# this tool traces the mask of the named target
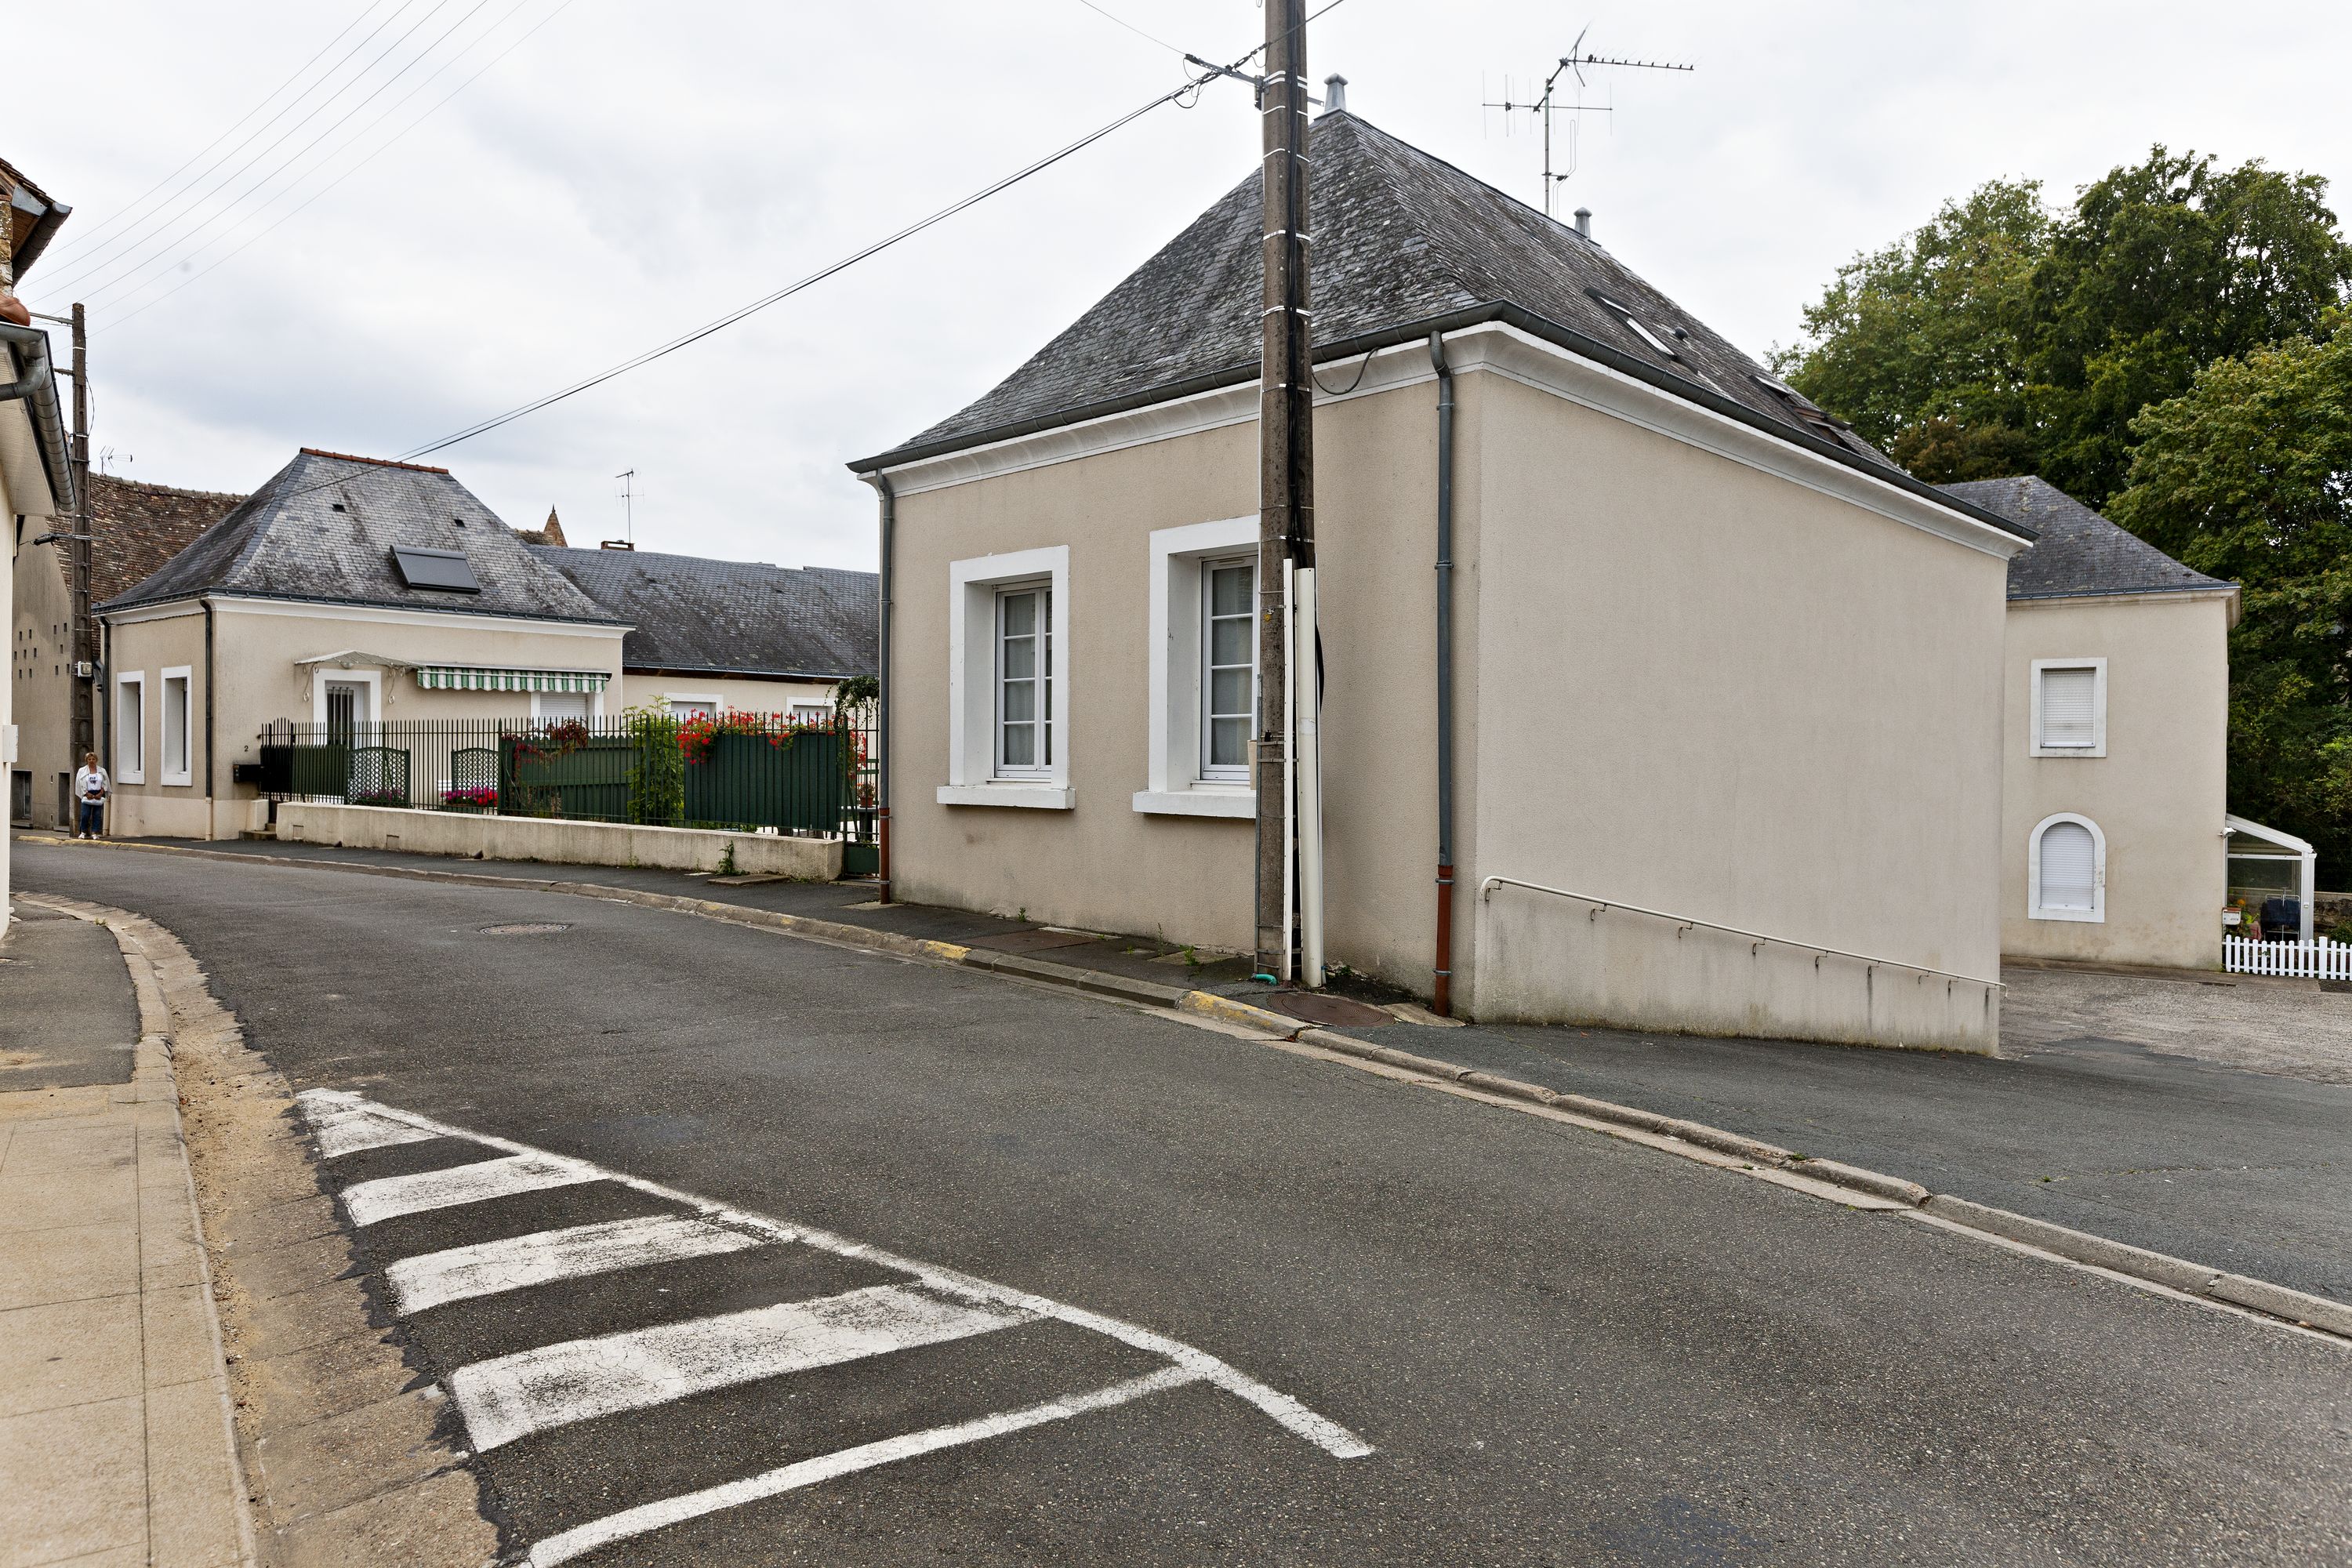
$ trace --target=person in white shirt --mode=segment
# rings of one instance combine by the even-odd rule
[[[73,778],[73,791],[77,805],[76,838],[95,838],[100,837],[104,805],[110,794],[110,780],[95,752],[85,754],[82,765]]]

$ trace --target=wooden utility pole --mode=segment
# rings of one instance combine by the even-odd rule
[[[1280,973],[1286,952],[1288,841],[1286,792],[1286,704],[1290,651],[1284,637],[1284,563],[1314,564],[1311,427],[1312,407],[1307,217],[1308,181],[1305,0],[1265,0],[1267,47],[1261,104],[1263,129],[1261,448],[1261,527],[1256,576],[1260,616],[1255,766],[1256,818],[1256,959],[1261,973]]]
[[[92,521],[89,483],[89,446],[86,320],[84,305],[78,302],[71,306],[73,429],[69,460],[76,501],[68,556],[72,622],[70,703],[71,765],[78,769],[83,753],[97,751],[95,720],[97,640],[92,614]],[[81,673],[86,666],[92,672],[87,679]]]

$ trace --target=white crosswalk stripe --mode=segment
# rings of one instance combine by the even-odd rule
[[[656,1215],[595,1223],[465,1246],[397,1260],[385,1270],[398,1310],[404,1313],[562,1279],[727,1253],[772,1244],[772,1238],[704,1216]]]
[[[887,1285],[617,1334],[557,1343],[458,1368],[448,1381],[477,1449],[487,1449],[538,1431],[771,1377],[966,1337],[1034,1321],[1034,1314],[1000,1306],[953,1300],[916,1287]]]
[[[596,1168],[550,1154],[533,1152],[438,1170],[359,1183],[344,1189],[341,1196],[354,1226],[365,1226],[402,1215],[602,1179]]]
[[[466,1140],[495,1155],[468,1164],[352,1183],[339,1194],[354,1226],[572,1184],[607,1182],[687,1212],[557,1228],[465,1245],[393,1262],[385,1275],[402,1313],[589,1276],[764,1247],[801,1246],[907,1276],[900,1282],[530,1348],[458,1367],[446,1379],[477,1451],[492,1450],[535,1432],[656,1407],[698,1394],[1050,1321],[1084,1330],[1164,1360],[1159,1370],[1105,1387],[870,1442],[629,1509],[549,1536],[530,1548],[526,1561],[540,1568],[694,1518],[906,1458],[1105,1409],[1190,1384],[1215,1387],[1258,1409],[1287,1432],[1342,1460],[1373,1452],[1352,1432],[1204,1351],[1134,1324],[819,1230],[793,1225],[510,1141],[469,1131],[340,1091],[312,1089],[298,1097],[328,1159],[436,1137]]]

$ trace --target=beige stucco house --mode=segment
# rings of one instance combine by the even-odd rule
[[[2220,967],[2227,871],[2228,634],[2241,611],[2238,587],[2191,570],[2036,477],[1952,484],[1951,492],[2034,529],[2038,542],[2010,563],[2003,678],[2001,942],[2004,953],[2021,957],[2210,969]]]
[[[1912,479],[1619,263],[1600,245],[1342,110],[1312,129],[1318,557],[1322,608],[1328,943],[1331,960],[1426,995],[1448,968],[1456,1008],[1487,1019],[1591,1020],[1648,1027],[1988,1049],[1998,1037],[2004,582],[2026,529]],[[851,466],[884,493],[892,882],[898,895],[1241,952],[1253,945],[1253,797],[1245,773],[1250,645],[1224,623],[1251,604],[1257,506],[1259,194],[1253,175],[990,394],[896,449]],[[1460,891],[1450,949],[1436,941],[1439,797],[1434,726],[1441,404],[1452,395],[1454,876]]]
[[[268,803],[235,770],[257,760],[264,727],[287,721],[347,731],[394,720],[599,717],[620,675],[625,626],[543,562],[447,470],[308,449],[154,574],[99,608],[106,634],[106,752],[117,787],[110,832],[122,836],[228,837],[265,823]]]
[[[13,825],[71,830],[70,779],[84,752],[98,748],[101,703],[94,700],[100,678],[95,658],[85,660],[76,652],[69,540],[60,537],[24,549],[18,559],[12,595],[12,668],[19,749],[11,783],[10,818]],[[201,491],[94,474],[87,476],[90,541],[90,604],[102,604],[142,581],[246,498],[236,495]],[[74,688],[84,681],[93,688],[89,731],[75,734]],[[95,628],[87,646],[96,653]]]
[[[5,162],[0,162],[0,516],[9,528],[8,551],[0,570],[0,594],[13,603],[16,571],[34,539],[53,531],[77,510],[66,433],[47,335],[31,324],[29,313],[13,294],[15,282],[41,252],[69,209],[54,202]],[[21,744],[17,700],[28,664],[12,619],[10,678],[0,692],[0,769],[8,773],[13,795]],[[0,931],[11,919],[9,846],[0,837]]]

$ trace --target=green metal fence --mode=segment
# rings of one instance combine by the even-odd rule
[[[732,714],[683,719],[641,711],[599,721],[410,721],[341,725],[277,723],[260,735],[260,786],[270,797],[405,806],[409,808],[839,837],[848,841],[847,868],[853,875],[872,868],[875,829],[872,731],[840,716],[817,724],[777,715]]]

